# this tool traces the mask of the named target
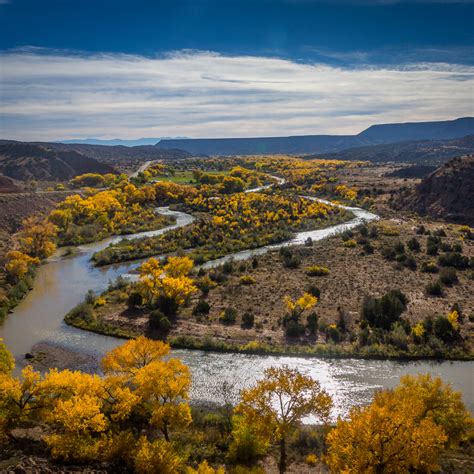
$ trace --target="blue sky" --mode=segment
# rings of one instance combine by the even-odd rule
[[[278,135],[317,133],[354,133],[373,123],[441,119],[473,114],[474,1],[320,0],[187,1],[63,0],[0,0],[0,36],[1,135],[8,138],[49,140],[62,138],[168,136],[225,136]]]

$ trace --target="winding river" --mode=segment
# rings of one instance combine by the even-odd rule
[[[224,396],[222,388],[225,381],[230,388],[226,396],[236,396],[239,389],[250,384],[262,376],[264,368],[286,364],[291,367],[297,367],[320,381],[322,385],[333,397],[335,404],[333,415],[345,414],[352,405],[368,403],[376,389],[396,386],[401,375],[428,372],[441,377],[463,393],[466,404],[474,412],[473,362],[409,362],[345,359],[320,359],[316,358],[228,354],[190,350],[174,350],[173,355],[182,359],[191,369],[193,377],[192,399],[203,401],[222,401]],[[133,262],[97,268],[92,266],[90,260],[93,253],[123,238],[113,237],[100,242],[78,247],[75,254],[65,255],[65,249],[59,249],[56,254],[38,268],[33,288],[0,327],[0,335],[19,362],[35,344],[42,342],[50,343],[99,358],[107,351],[120,344],[124,340],[76,329],[65,324],[63,318],[66,313],[82,300],[89,289],[100,292],[106,288],[109,281],[120,275],[127,275],[138,263]],[[350,221],[324,229],[298,233],[290,242],[239,252],[205,264],[207,268],[221,264],[230,257],[240,261],[282,246],[302,243],[309,237],[318,240],[377,218],[374,214],[359,208],[348,208],[355,216]],[[176,217],[176,223],[161,230],[140,233],[126,237],[130,239],[161,234],[172,229],[186,225],[194,221],[191,215],[165,208],[157,208],[158,212]]]

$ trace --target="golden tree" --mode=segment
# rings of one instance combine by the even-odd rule
[[[416,377],[408,376],[403,378],[400,386],[394,390],[386,390],[377,393],[373,402],[365,408],[353,408],[347,420],[339,419],[335,429],[327,435],[328,451],[326,461],[333,472],[371,473],[388,472],[401,473],[413,471],[432,472],[439,469],[438,459],[446,444],[454,444],[466,435],[473,422],[460,399],[460,395],[454,392],[439,379],[433,379],[427,374]]]
[[[144,336],[139,337],[128,341],[107,353],[103,358],[101,364],[103,370],[106,375],[119,377],[124,382],[130,382],[136,374],[138,370],[153,362],[162,360],[164,356],[169,355],[170,346],[160,341],[148,339]]]
[[[14,358],[4,343],[2,338],[0,338],[0,374],[5,374],[10,375],[13,370],[15,365],[14,362]]]
[[[162,433],[166,441],[170,441],[169,434],[171,428],[189,425],[192,421],[190,408],[187,402],[191,379],[188,367],[176,359],[169,359],[151,362],[137,371],[133,382],[137,393],[150,415],[150,424],[158,428]]]
[[[316,417],[325,422],[329,416],[332,405],[331,397],[322,389],[318,381],[302,374],[297,369],[283,368],[267,368],[264,373],[264,379],[258,382],[253,388],[242,390],[241,395],[241,401],[235,410],[237,415],[243,417],[244,423],[255,426],[260,434],[279,443],[280,451],[279,469],[282,474],[286,469],[286,444],[288,437],[302,422],[303,418],[310,416]]]
[[[313,308],[317,304],[318,300],[317,298],[309,293],[305,292],[301,297],[295,300],[291,300],[287,295],[284,300],[287,308],[290,313],[293,317],[298,318],[305,310]]]
[[[10,374],[14,364],[9,360],[8,351],[6,357],[6,365],[7,371],[0,373],[0,436],[5,433],[9,434],[16,427],[21,423],[29,418],[38,407],[38,398],[42,389],[40,382],[40,373],[35,371],[29,365],[22,370],[21,378],[15,378]]]
[[[412,376],[408,375],[401,378],[400,385],[394,390],[397,397],[410,399],[415,398],[423,404],[422,413],[423,416],[430,419],[443,429],[448,438],[447,441],[449,445],[453,446],[468,438],[469,433],[473,427],[473,420],[469,412],[466,408],[462,400],[461,393],[453,390],[449,384],[444,384],[440,377],[432,378],[430,374],[421,374],[417,376]]]
[[[26,253],[32,257],[45,258],[51,255],[55,251],[56,247],[54,240],[57,234],[57,227],[51,222],[47,220],[43,220],[37,217],[28,217],[23,222],[23,229],[19,237],[22,252]]]
[[[160,298],[165,299],[171,302],[171,306],[178,306],[184,304],[187,298],[197,289],[193,281],[188,275],[192,269],[193,265],[193,261],[188,257],[169,257],[166,265],[162,266],[158,259],[151,258],[140,266],[140,282],[146,302],[150,303],[155,299]]]
[[[32,265],[38,265],[40,262],[39,258],[35,257],[31,257],[23,252],[17,251],[10,251],[7,255],[8,261],[5,265],[5,269],[9,277],[15,282],[17,282],[23,278],[27,274],[29,270]]]
[[[129,386],[139,399],[143,410],[149,418],[150,423],[161,431],[168,442],[170,427],[181,426],[187,426],[191,421],[191,412],[187,402],[191,381],[189,369],[177,359],[163,359],[169,352],[169,345],[159,341],[153,341],[142,336],[134,340],[131,340],[109,352],[102,360],[102,367],[106,375],[125,386]]]

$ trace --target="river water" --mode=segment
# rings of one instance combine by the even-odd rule
[[[463,393],[464,400],[470,409],[474,412],[473,362],[408,362],[342,359],[328,359],[232,354],[186,350],[174,350],[173,355],[180,358],[190,367],[193,377],[192,400],[221,402],[225,397],[222,388],[225,381],[230,388],[228,395],[235,398],[239,389],[249,385],[262,376],[266,367],[286,365],[297,368],[319,380],[324,388],[332,395],[335,403],[334,416],[346,413],[351,406],[369,402],[375,390],[397,386],[400,375],[430,372],[441,377]],[[106,288],[109,281],[120,275],[125,275],[138,266],[136,262],[127,263],[98,268],[91,265],[90,259],[93,253],[122,238],[114,237],[100,242],[78,247],[74,255],[65,256],[63,248],[38,268],[33,289],[6,319],[0,329],[0,335],[19,362],[36,343],[45,342],[100,357],[109,350],[121,344],[123,340],[76,329],[65,324],[63,320],[65,314],[81,301],[89,289],[100,292]],[[265,253],[275,248],[304,242],[308,237],[318,240],[377,218],[373,213],[357,208],[349,208],[355,217],[348,222],[324,229],[298,233],[293,240],[285,243],[237,253],[205,264],[207,268],[218,265],[230,258],[238,260]],[[135,234],[127,239],[160,234],[192,222],[193,217],[188,214],[159,207],[158,212],[176,217],[176,224],[160,230]]]

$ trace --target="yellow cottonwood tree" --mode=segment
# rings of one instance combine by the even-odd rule
[[[185,465],[185,460],[183,457],[172,444],[161,439],[150,442],[145,436],[139,440],[137,453],[135,457],[135,471],[140,474],[176,474],[182,471]]]
[[[412,376],[408,375],[401,378],[400,385],[393,390],[397,396],[409,399],[415,398],[423,403],[422,415],[430,419],[435,423],[442,428],[447,436],[447,442],[450,446],[454,446],[460,442],[468,438],[469,433],[474,427],[473,419],[462,400],[461,393],[454,391],[450,385],[445,383],[438,377],[434,378],[429,374],[421,374],[417,376]]]
[[[8,261],[5,265],[5,269],[12,280],[16,282],[25,276],[28,272],[29,268],[33,265],[38,265],[40,262],[39,258],[30,256],[22,252],[18,251],[10,251],[7,255]]]
[[[326,461],[333,472],[374,473],[384,472],[403,473],[413,471],[432,472],[439,469],[438,458],[446,445],[454,445],[467,436],[472,426],[472,419],[461,401],[460,394],[453,391],[439,379],[433,379],[428,375],[403,377],[399,386],[393,390],[387,390],[377,393],[373,402],[365,408],[353,408],[347,420],[339,419],[335,429],[327,435],[328,451]]]
[[[3,433],[8,433],[22,422],[29,418],[34,411],[38,408],[38,398],[42,389],[40,382],[41,376],[39,372],[34,371],[30,365],[22,369],[21,378],[16,378],[11,375],[13,364],[7,361],[7,368],[11,367],[10,371],[0,373],[0,438]]]
[[[306,310],[312,308],[316,305],[318,301],[317,297],[314,296],[309,293],[304,293],[301,297],[294,300],[286,296],[284,300],[288,310],[293,316],[298,317]]]
[[[144,336],[139,337],[128,341],[107,353],[103,358],[101,364],[103,370],[106,375],[120,377],[124,382],[131,381],[138,371],[150,363],[161,360],[165,356],[169,354],[170,346],[160,341],[148,339]]]
[[[57,235],[57,227],[52,222],[36,217],[28,217],[23,222],[23,229],[19,236],[21,251],[31,256],[32,257],[45,258],[51,255],[55,251],[56,247],[54,240]]]
[[[169,257],[167,265],[162,266],[158,259],[152,258],[140,266],[140,280],[145,298],[148,303],[152,302],[154,298],[164,297],[170,300],[178,306],[184,304],[189,295],[197,290],[192,279],[187,276],[193,267],[193,261],[188,257]]]
[[[237,415],[243,417],[244,423],[255,426],[260,433],[268,438],[279,441],[280,452],[279,469],[282,474],[286,469],[286,443],[289,436],[302,422],[303,417],[314,416],[325,422],[329,416],[332,405],[332,399],[321,387],[318,381],[302,374],[297,369],[283,368],[269,368],[265,370],[263,379],[256,384],[253,388],[242,390],[241,395],[241,400],[235,411]]]
[[[158,428],[162,433],[166,441],[170,440],[169,436],[170,428],[184,426],[191,424],[191,412],[187,401],[189,397],[188,393],[191,382],[189,368],[177,359],[169,359],[167,360],[158,360],[150,363],[138,370],[133,381],[137,394],[150,413],[150,424]]]
[[[10,375],[13,370],[15,365],[13,356],[7,348],[4,343],[2,338],[0,338],[0,374],[5,374]]]

